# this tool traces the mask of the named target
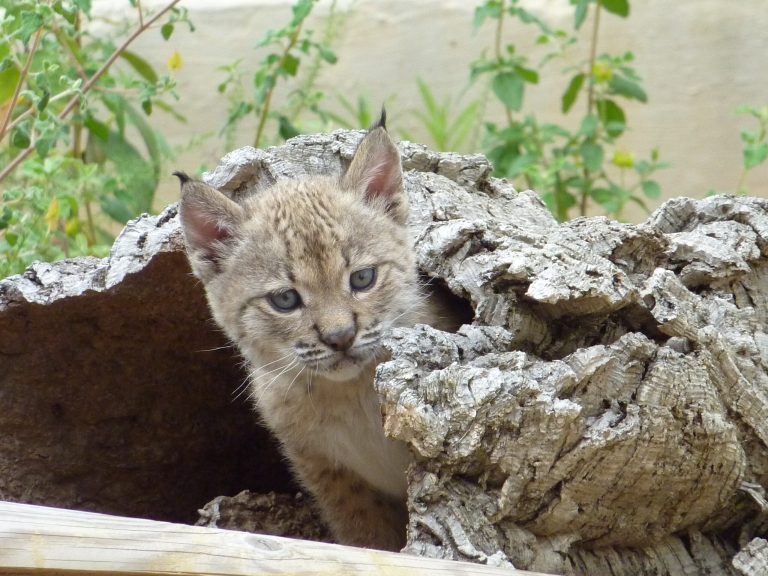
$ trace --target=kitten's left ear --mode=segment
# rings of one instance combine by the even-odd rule
[[[179,204],[180,218],[190,263],[196,275],[205,282],[221,271],[221,263],[230,256],[237,239],[240,226],[246,217],[242,208],[219,191],[202,182],[190,178],[182,172],[174,172],[181,182],[181,200]]]
[[[408,217],[407,197],[404,190],[400,155],[398,150],[390,138],[384,126],[384,113],[381,121],[370,130],[360,143],[349,167],[342,179],[342,187],[362,193],[366,202],[382,207],[398,224],[405,224]]]

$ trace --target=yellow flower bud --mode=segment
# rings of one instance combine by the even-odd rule
[[[616,166],[622,168],[632,168],[634,165],[634,155],[630,152],[616,150],[618,151],[615,151],[612,159],[612,163]]]

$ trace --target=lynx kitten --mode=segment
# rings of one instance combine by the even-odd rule
[[[278,438],[299,479],[314,496],[336,538],[340,543],[394,550],[404,545],[407,516],[405,505],[405,469],[410,459],[406,446],[383,436],[381,408],[372,384],[376,364],[384,357],[380,338],[392,326],[406,326],[431,320],[423,304],[406,224],[408,209],[398,150],[388,136],[382,119],[362,140],[346,173],[341,177],[319,175],[299,180],[284,179],[265,191],[237,202],[203,183],[177,172],[182,184],[180,211],[189,259],[195,274],[203,281],[214,318],[236,344],[251,366],[250,393],[262,418]]]

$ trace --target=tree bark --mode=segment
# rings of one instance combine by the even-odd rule
[[[768,202],[752,198],[715,197],[699,201],[680,197],[665,204],[640,226],[599,218],[581,218],[559,226],[533,191],[519,192],[491,177],[484,157],[432,153],[420,145],[401,144],[418,262],[423,272],[472,304],[475,320],[453,335],[424,326],[394,331],[388,344],[393,359],[378,368],[376,386],[383,399],[386,433],[409,444],[417,459],[409,472],[409,553],[497,564],[564,574],[759,574],[766,563],[764,486],[768,480],[768,379],[767,296]],[[210,176],[208,181],[237,195],[255,193],[278,177],[338,168],[350,159],[357,137],[338,133],[293,140],[282,149],[238,151]]]

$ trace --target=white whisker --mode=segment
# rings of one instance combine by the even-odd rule
[[[292,369],[300,361],[294,356],[288,363],[283,366],[271,371],[266,374],[270,374],[280,370],[269,382],[263,385],[259,382],[259,387],[253,386],[254,389],[247,399],[252,400],[255,393],[259,392],[259,394],[255,401],[257,405],[259,405],[264,395],[278,380],[281,376]]]
[[[291,356],[291,352],[288,352],[287,354],[271,362],[265,364],[250,371],[246,376],[243,382],[237,387],[233,393],[235,395],[233,401],[237,400],[247,389],[252,380],[258,375],[261,377],[265,377],[277,370],[281,369],[282,366],[262,374],[261,371],[266,367],[286,359]],[[244,365],[249,363],[245,360]]]
[[[207,352],[212,352],[226,349],[230,349],[235,348],[235,344],[231,343],[228,343],[228,344],[218,347],[207,349],[202,349],[197,351],[198,353]]]
[[[309,400],[310,405],[317,416],[318,413],[312,395],[312,388],[313,388],[312,384],[313,374],[316,375],[318,370],[316,366],[314,369],[310,368],[309,376],[307,384],[307,393]]]
[[[297,378],[301,375],[306,368],[306,364],[305,366],[302,366],[301,370],[298,372],[296,374],[286,388],[283,398],[283,402],[285,402],[288,394]]]

